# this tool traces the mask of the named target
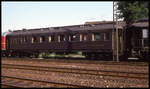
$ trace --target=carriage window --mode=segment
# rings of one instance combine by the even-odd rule
[[[13,40],[10,40],[12,44],[13,44]]]
[[[24,43],[23,42],[23,38],[20,38],[20,44]]]
[[[93,33],[92,36],[92,41],[96,41],[101,39],[101,35],[98,33]]]
[[[147,38],[146,38],[142,40],[144,41],[144,47],[149,46],[149,44],[148,46],[149,42]]]
[[[48,38],[50,43],[52,40],[52,36],[48,36],[50,37]]]
[[[17,39],[15,38],[14,40],[14,44],[17,44]]]
[[[17,44],[17,38],[15,38],[15,44]]]
[[[45,41],[45,37],[43,36],[41,36],[40,39],[40,43],[44,42]]]
[[[22,38],[19,37],[18,40],[18,44],[21,44]]]
[[[135,40],[135,45],[133,46],[137,47],[141,47],[142,45],[142,39],[139,39]]]
[[[14,38],[14,44],[18,43],[16,42],[16,38]]]
[[[25,41],[25,37],[23,37],[23,44]]]
[[[15,38],[13,38],[13,44],[15,44]]]
[[[104,40],[109,40],[110,38],[110,34],[109,33],[105,33],[104,36]]]
[[[50,35],[52,36],[49,36],[49,42],[55,41],[54,40],[54,35]]]
[[[23,41],[24,43],[28,41],[27,40],[26,37],[23,37]]]
[[[69,41],[75,41],[76,37],[76,35],[70,35],[69,37]]]
[[[58,42],[66,41],[65,40],[65,36],[63,35],[59,35],[58,38]]]
[[[22,44],[25,43],[25,37],[23,37],[22,36],[21,41]]]
[[[17,44],[16,38],[14,38],[14,44]]]
[[[26,36],[24,39],[24,42],[28,42],[26,41],[28,40]]]
[[[142,33],[143,37],[144,38],[148,38],[148,29],[143,29],[142,31],[143,35]]]
[[[86,41],[87,39],[87,35],[83,34],[80,34],[80,41]]]
[[[32,43],[35,43],[36,41],[36,37],[32,37]]]
[[[17,38],[17,44],[19,44],[19,38]]]
[[[64,35],[60,35],[60,41],[65,41],[65,36]]]

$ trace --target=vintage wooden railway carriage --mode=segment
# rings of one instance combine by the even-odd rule
[[[30,29],[26,30],[26,29],[15,31],[14,30],[11,34],[7,35],[7,40],[9,43],[7,47],[11,53],[12,56],[29,56],[33,55],[37,56],[39,53],[44,52],[49,53],[53,52],[60,53],[66,53],[82,51],[83,55],[85,55],[88,57],[106,56],[107,55],[112,56],[113,48],[112,41],[113,23],[111,22],[102,22],[104,23],[94,24],[87,24],[70,26],[58,27],[44,28],[34,29]]]
[[[113,21],[103,21],[101,22],[88,22],[84,24],[80,25],[67,26],[57,27],[44,28],[30,29],[26,29],[10,32],[12,33],[7,34],[6,39],[6,51],[7,49],[6,55],[9,56],[18,56],[22,57],[25,56],[29,57],[33,56],[38,57],[39,53],[50,53],[54,52],[58,54],[62,54],[72,53],[80,51],[82,51],[82,54],[91,59],[95,58],[102,59],[100,58],[111,59],[112,61],[112,58],[116,50],[116,34],[115,30],[116,26],[114,26]],[[132,35],[139,32],[141,34],[141,28],[137,26],[138,22],[129,27],[126,27],[125,22],[121,21],[119,21],[118,37],[119,49],[119,57],[122,58],[133,56],[134,51],[138,52],[133,44],[136,44],[136,37],[140,37],[137,39],[141,39],[142,35],[138,36]],[[148,27],[148,25],[146,25],[146,30]],[[140,51],[141,53],[146,51]],[[144,54],[140,54],[138,55],[142,55]],[[143,30],[143,25],[142,27]]]
[[[148,32],[149,30],[149,23],[148,18],[144,18],[137,21],[137,22],[126,28],[125,32],[126,31],[125,37],[126,35],[125,39],[126,37],[126,45],[125,43],[126,47],[126,53],[130,54],[128,55],[130,56],[139,57],[137,58],[142,58],[142,60],[148,60],[149,46]]]

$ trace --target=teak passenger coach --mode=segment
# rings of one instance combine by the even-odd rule
[[[2,37],[2,55],[4,56],[8,56],[17,57],[17,56],[21,57],[25,56],[30,57],[38,57],[39,54],[44,52],[45,53],[50,53],[54,52],[57,54],[63,54],[74,53],[80,51],[81,51],[83,55],[90,59],[96,58],[100,59],[103,58],[108,59],[112,59],[112,58],[114,54],[113,53],[115,50],[116,45],[115,34],[115,29],[114,25],[112,21],[107,22],[103,21],[105,22],[95,22],[97,23],[92,22],[88,22],[82,25],[65,26],[59,27],[42,28],[32,29],[26,29],[10,32],[6,35]],[[129,27],[126,26],[125,22],[121,21],[119,23],[119,35],[118,33],[119,41],[119,56],[121,59],[125,59],[130,56],[134,56],[138,57],[145,59],[145,55],[148,56],[147,51],[148,53],[147,47],[148,47],[147,43],[148,37],[147,38],[143,38],[142,34],[144,30],[148,30],[148,19],[144,20],[142,20],[134,24]],[[137,42],[136,39],[139,40],[143,40],[138,42]],[[136,45],[136,43],[140,44],[142,45]],[[144,58],[143,57],[144,54]]]

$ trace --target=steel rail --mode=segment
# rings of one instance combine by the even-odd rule
[[[14,79],[26,81],[37,82],[43,83],[47,83],[56,85],[60,86],[58,85],[67,87],[80,88],[92,88],[94,87],[89,87],[80,85],[76,85],[64,83],[61,83],[50,81],[39,80],[27,78],[23,78],[11,76],[7,76],[1,75],[1,78],[5,78]],[[8,83],[2,83],[2,85],[10,87],[22,88],[26,88],[27,86],[24,87],[20,85],[19,87],[19,83],[17,86],[17,84],[13,84],[13,81],[10,85],[10,83],[6,84]],[[52,86],[52,87],[56,88],[53,86]]]
[[[148,73],[139,73],[131,72],[133,73],[129,72],[113,71],[97,70],[80,69],[78,67],[78,69],[76,68],[67,68],[51,67],[36,66],[22,65],[6,64],[2,64],[1,68],[2,67],[3,68],[16,69],[31,70],[41,71],[52,72],[58,72],[67,73],[82,74],[95,75],[99,76],[99,75],[103,76],[107,76],[120,77],[134,78],[139,79],[148,79]]]

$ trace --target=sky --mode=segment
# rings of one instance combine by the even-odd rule
[[[76,1],[66,2],[68,1],[58,2],[50,1],[44,2],[40,1],[36,2],[30,1],[31,2],[20,1],[22,2],[16,1],[12,1],[14,2],[8,1],[2,1],[2,6],[1,4],[2,12],[2,32],[7,32],[9,29],[13,31],[16,30],[20,30],[24,28],[28,29],[35,28],[43,28],[50,27],[63,26],[76,25],[83,24],[88,21],[112,21],[113,19],[113,2],[111,1],[85,1],[87,2]]]

